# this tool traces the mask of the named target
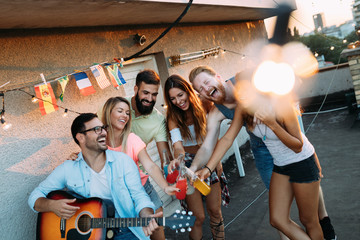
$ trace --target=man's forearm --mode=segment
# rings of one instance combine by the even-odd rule
[[[154,210],[151,208],[144,208],[140,211],[139,216],[142,217],[148,217],[154,214]]]
[[[34,209],[39,212],[48,212],[52,211],[51,207],[51,203],[53,200],[42,197],[36,200],[34,205]]]

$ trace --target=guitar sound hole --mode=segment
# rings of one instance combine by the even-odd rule
[[[85,214],[81,216],[78,221],[78,227],[79,231],[80,231],[84,233],[89,231],[91,227],[91,217],[88,215]]]

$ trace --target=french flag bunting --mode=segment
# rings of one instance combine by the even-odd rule
[[[107,77],[106,76],[104,71],[101,65],[94,65],[96,66],[91,66],[90,69],[92,72],[100,88],[103,89],[111,85]]]
[[[81,73],[77,73],[73,74],[74,77],[76,81],[76,83],[80,91],[80,92],[83,96],[87,96],[92,94],[96,92],[89,79],[86,73],[84,72],[79,72]]]
[[[116,88],[120,85],[125,84],[126,82],[123,77],[119,69],[117,64],[113,64],[113,68],[110,67],[112,66],[106,66],[106,70],[107,69],[112,83],[115,88]]]

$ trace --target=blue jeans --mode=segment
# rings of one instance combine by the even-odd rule
[[[146,192],[149,196],[152,202],[154,203],[155,207],[156,210],[162,207],[163,203],[161,199],[154,188],[152,184],[151,184],[149,179],[148,178],[146,182],[143,186]]]
[[[268,190],[270,186],[270,182],[274,165],[273,163],[273,159],[271,155],[263,141],[259,138],[249,131],[248,130],[248,134],[250,135],[250,143],[251,147],[255,160],[256,168],[257,168],[260,175],[264,184]]]
[[[115,232],[114,240],[138,240],[138,239],[132,232],[129,228],[119,228],[121,229],[116,229]]]

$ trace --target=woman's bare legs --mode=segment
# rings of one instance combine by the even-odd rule
[[[324,239],[321,227],[319,221],[318,213],[319,189],[320,181],[309,183],[292,183],[293,188],[296,201],[299,212],[300,221],[304,226],[308,235],[309,235],[312,240],[322,240]]]
[[[282,232],[291,239],[304,240],[310,240],[310,237],[306,234],[302,228],[290,219],[290,209],[294,196],[293,190],[288,176],[280,174],[273,172],[271,179],[270,186],[269,198],[270,218],[270,224],[277,229]]]
[[[211,230],[213,237],[214,240],[219,239],[225,239],[224,225],[222,216],[221,205],[221,189],[220,182],[211,185],[211,190],[210,194],[206,197],[206,206],[210,219],[210,224]]]
[[[204,207],[202,202],[202,198],[200,192],[196,189],[193,194],[189,195],[186,196],[186,202],[189,210],[193,212],[193,214],[196,218],[194,226],[193,225],[192,230],[189,234],[189,238],[194,240],[198,240],[202,239],[203,231],[202,233],[202,228],[205,217]]]

